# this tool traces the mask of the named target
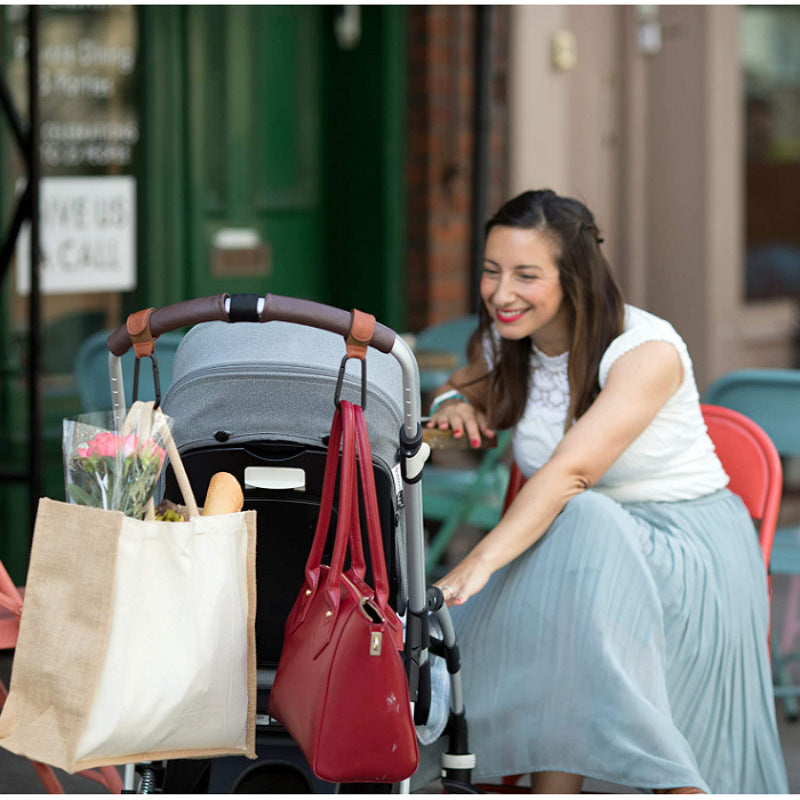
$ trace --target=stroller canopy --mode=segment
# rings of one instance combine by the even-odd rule
[[[217,444],[222,431],[227,442],[288,441],[319,446],[330,431],[338,373],[345,350],[344,338],[336,334],[298,324],[282,322],[238,323],[211,322],[197,325],[186,334],[176,353],[173,368],[173,382],[163,401],[164,411],[174,418],[173,434],[179,450]],[[367,358],[367,401],[365,411],[373,457],[390,470],[398,461],[398,438],[403,419],[401,368],[393,356],[370,349]],[[360,404],[361,364],[352,358],[347,364],[341,397]]]

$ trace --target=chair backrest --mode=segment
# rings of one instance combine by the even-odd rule
[[[766,564],[768,568],[774,537],[782,489],[782,469],[779,455],[775,446],[762,428],[746,416],[734,410],[704,403],[701,407],[708,432],[723,467],[730,478],[729,489],[741,497],[752,518],[759,521],[759,543]],[[503,510],[506,510],[524,483],[524,479],[515,463],[512,469]]]
[[[703,395],[703,402],[736,410],[755,422],[764,430],[782,456],[800,456],[800,370],[786,369],[742,369],[725,374],[714,382]]]
[[[19,628],[19,622],[23,601],[22,594],[13,582],[5,569],[4,565],[0,561],[0,650],[11,649],[15,647]]]
[[[741,497],[751,516],[760,521],[759,538],[762,553],[767,567],[770,560],[782,490],[782,468],[777,449],[763,428],[743,414],[729,408],[703,403],[702,409],[709,435],[713,442],[718,456],[730,480],[728,488]]]
[[[425,392],[435,390],[446,382],[454,370],[466,363],[466,346],[470,336],[478,326],[478,318],[477,313],[453,319],[427,328],[416,335],[415,350],[416,354],[428,353],[451,354],[454,362],[441,369],[425,369],[420,365],[421,390]]]
[[[82,406],[84,412],[107,410],[112,407],[108,366],[107,339],[110,331],[100,331],[87,338],[78,349],[74,363],[74,372]],[[155,352],[159,369],[159,380],[162,398],[172,382],[172,368],[175,352],[184,335],[175,331],[161,335],[157,340]],[[140,368],[139,400],[155,400],[153,377],[149,359],[145,359]],[[135,358],[133,351],[129,350],[122,358],[123,379],[126,397],[126,405],[131,406]]]

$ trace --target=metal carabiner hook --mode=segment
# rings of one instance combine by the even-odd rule
[[[340,399],[347,361],[352,357],[345,354],[342,360],[337,379],[334,400],[335,407],[338,409],[340,406]],[[361,363],[361,408],[365,411],[367,396],[367,386],[366,359],[360,359]]]
[[[161,393],[159,371],[155,351],[147,356],[152,362],[153,379],[155,394],[155,400],[154,409],[159,408],[161,401]],[[138,397],[139,374],[141,358],[137,356],[135,361],[134,370],[133,391],[132,402],[136,402]]]

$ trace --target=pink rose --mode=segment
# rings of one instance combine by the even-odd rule
[[[136,435],[129,435],[122,438],[122,452],[125,457],[127,457],[135,453],[138,446],[138,439]]]
[[[116,455],[119,447],[118,437],[112,433],[105,432],[97,435],[93,441],[95,448],[95,453],[100,456],[107,456],[112,457]]]
[[[91,456],[91,451],[89,445],[77,448],[77,452],[78,456],[83,458],[87,458]]]

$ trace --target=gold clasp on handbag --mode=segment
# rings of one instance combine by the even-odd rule
[[[370,652],[369,650],[371,656],[378,656],[381,654],[382,642],[382,632],[374,632],[371,634],[370,647]]]

